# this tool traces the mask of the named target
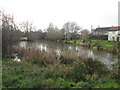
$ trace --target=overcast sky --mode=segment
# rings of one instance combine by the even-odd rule
[[[94,29],[95,28],[99,26],[102,27],[112,26],[117,26],[118,24],[118,1],[120,1],[120,0],[0,0],[0,8],[6,10],[4,11],[13,15],[15,19],[15,22],[19,23],[23,21],[27,21],[28,20],[34,22],[32,23],[38,27],[36,28],[40,28],[42,29],[47,28],[50,22],[57,26],[59,27],[57,28],[62,28],[63,24],[67,22],[68,21],[73,21],[77,23],[77,24],[81,26],[85,29],[90,29],[92,24]]]

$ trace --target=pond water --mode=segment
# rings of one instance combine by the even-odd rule
[[[94,59],[98,59],[99,60],[106,65],[107,65],[108,68],[112,69],[112,64],[114,64],[118,62],[118,56],[115,54],[103,51],[96,51],[86,48],[85,48],[81,46],[68,44],[62,43],[53,42],[49,41],[41,41],[31,42],[27,42],[23,41],[25,42],[20,42],[18,45],[18,46],[23,47],[33,47],[41,50],[41,51],[43,50],[47,52],[54,51],[52,50],[56,51],[56,52],[59,56],[61,52],[65,51],[70,52],[77,55],[78,56],[82,56],[84,55],[86,57],[90,57]]]

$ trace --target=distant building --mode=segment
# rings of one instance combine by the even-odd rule
[[[110,27],[108,34],[108,41],[120,41],[120,26],[115,26],[117,27]]]
[[[108,32],[110,27],[99,27],[95,29],[91,29],[92,39],[103,40],[108,40]]]
[[[93,32],[92,30],[93,35],[108,35],[108,32],[110,27],[99,27],[95,29],[94,30]]]

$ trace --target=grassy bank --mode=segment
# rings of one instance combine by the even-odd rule
[[[3,60],[3,75],[2,73],[3,79],[3,88],[119,88],[119,82],[120,82],[118,78],[118,64],[115,65],[113,70],[109,70],[106,66],[99,61],[98,60],[94,60],[90,58],[82,57],[77,57],[73,55],[68,52],[63,53],[59,56],[55,55],[55,53],[53,52],[48,53],[43,51],[44,52],[39,51],[35,49],[26,49],[20,48],[22,49],[16,50],[20,56],[22,60],[23,61],[17,62],[12,61],[14,60],[8,59]]]
[[[111,52],[118,52],[118,42],[109,42],[105,40],[90,40],[86,42],[83,42],[83,40],[68,40],[67,43],[76,44],[84,46],[84,47],[88,47],[94,49],[101,50],[105,50]]]

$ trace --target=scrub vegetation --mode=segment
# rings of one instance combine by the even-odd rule
[[[31,50],[25,49],[21,49],[21,51],[17,50],[19,53],[20,56],[21,54],[22,61],[18,62],[16,62],[10,59],[3,60],[3,88],[119,88],[120,79],[119,78],[118,72],[120,69],[119,65],[117,64],[114,65],[112,70],[109,69],[103,64],[99,61],[98,60],[94,60],[90,58],[77,57],[73,55],[70,57],[66,56],[70,54],[69,53],[68,51],[65,55],[64,53],[59,56],[55,55],[54,52],[46,53],[48,52],[42,52],[35,49],[29,49]]]

